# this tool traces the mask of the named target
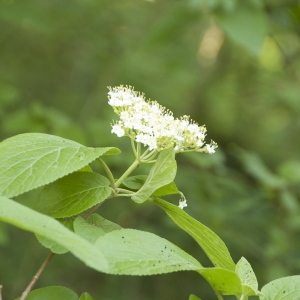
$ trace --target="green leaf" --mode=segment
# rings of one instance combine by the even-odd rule
[[[97,214],[91,214],[86,220],[88,223],[94,226],[96,226],[100,228],[106,233],[116,230],[122,229],[123,228],[119,225],[104,218]]]
[[[39,242],[46,248],[52,250],[50,251],[56,254],[63,254],[68,252],[68,249],[67,249],[56,242],[46,237],[36,234],[36,237]],[[73,231],[73,218],[68,218],[64,219],[58,220],[60,223],[70,230]]]
[[[216,16],[218,21],[221,26],[227,33],[231,38],[239,44],[247,49],[251,54],[259,55],[263,45],[264,40],[268,32],[268,24],[267,17],[264,12],[264,11],[247,7],[244,5],[240,5],[231,13],[227,12]]]
[[[175,183],[173,182],[172,182],[168,184],[164,186],[163,186],[155,191],[152,196],[156,197],[167,196],[165,195],[181,194],[178,189]]]
[[[233,271],[235,270],[235,265],[226,246],[222,240],[213,231],[190,216],[181,209],[180,208],[161,199],[155,198],[153,202],[166,211],[169,216],[178,226],[189,234],[194,238],[204,251],[210,259],[215,266]]]
[[[123,275],[150,275],[173,272],[183,270],[198,270],[203,268],[198,261],[176,246],[168,241],[158,236],[151,233],[130,229],[121,229],[113,231],[98,239],[96,245],[101,251],[108,262],[110,267],[107,273]]]
[[[97,214],[94,214],[85,219],[81,217],[80,216],[75,219],[74,224],[74,232],[80,236],[84,238],[90,242],[93,243],[100,237],[111,231],[116,230],[122,229],[122,227],[116,224],[105,219]]]
[[[127,188],[131,190],[139,190],[144,184],[148,176],[146,175],[135,175],[137,176],[132,176],[125,179],[122,184],[123,185]],[[167,195],[176,194],[180,194],[179,190],[174,182],[170,182],[170,183],[157,189],[152,195],[152,196],[159,197]]]
[[[229,269],[217,268],[206,268],[198,271],[209,283],[213,288],[215,290],[219,291],[221,294],[226,295],[241,295],[242,293],[242,284],[237,274],[233,271],[227,270]]]
[[[202,300],[200,298],[193,294],[190,295],[188,300]]]
[[[79,170],[76,171],[89,172],[93,172],[92,168],[88,165],[85,166]]]
[[[119,149],[110,147],[96,148],[86,147],[76,142],[59,137],[45,134],[33,133],[24,133],[5,140],[0,143],[0,195],[8,197],[13,197],[36,188],[50,183],[66,175],[84,167],[97,158],[102,155],[119,154]]]
[[[148,176],[146,175],[138,175],[134,176],[131,176],[125,179],[122,183],[126,188],[133,190],[139,190],[144,184]]]
[[[4,197],[0,196],[0,220],[25,230],[30,231],[50,239],[56,242],[67,249],[86,264],[90,267],[99,271],[104,271],[107,267],[107,263],[101,252],[96,247],[72,232],[59,223],[58,221],[50,217],[37,212],[14,201]]]
[[[132,200],[138,203],[141,203],[147,200],[157,189],[170,183],[174,180],[176,174],[177,168],[175,157],[175,152],[172,148],[161,151],[154,165],[150,171],[147,179],[143,186],[132,196]]]
[[[88,241],[93,244],[95,243],[98,238],[104,235],[105,235],[105,233],[103,229],[93,225],[88,222],[83,218],[79,216],[79,217],[76,218],[74,222],[74,232]]]
[[[297,276],[291,276],[278,279],[272,281],[264,286],[261,291],[262,292],[264,296],[260,296],[260,300],[299,300],[300,298],[300,275],[295,275]]]
[[[92,296],[89,294],[85,292],[85,293],[82,294],[78,300],[94,300]]]
[[[246,296],[250,296],[259,295],[260,293],[258,290],[258,284],[256,276],[249,262],[243,257],[237,262],[236,267],[236,272],[238,275],[242,283],[243,287],[243,292],[242,294]]]
[[[56,218],[64,218],[76,215],[89,208],[103,201],[111,194],[111,190],[109,187],[110,182],[107,178],[99,174],[91,172],[74,172],[46,186],[41,190],[37,204],[36,210]]]
[[[78,297],[76,293],[69,289],[61,286],[51,286],[47,287],[41,288],[31,291],[26,298],[26,300],[74,300],[78,300]],[[14,300],[18,300],[21,298],[18,298]]]

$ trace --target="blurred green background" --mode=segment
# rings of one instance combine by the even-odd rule
[[[133,160],[128,140],[110,134],[110,124],[115,117],[107,102],[107,86],[129,85],[173,111],[175,116],[189,115],[201,125],[206,124],[208,131],[208,141],[213,138],[219,145],[216,154],[178,154],[179,171],[175,181],[188,200],[187,212],[216,232],[226,243],[235,261],[244,255],[252,265],[261,286],[273,279],[300,273],[300,215],[299,210],[300,184],[300,1],[278,0],[158,0],[154,1],[134,0],[62,0],[42,1],[0,0],[0,140],[24,132],[44,132],[75,140],[88,146],[118,146],[124,153],[108,161],[117,178]],[[184,272],[146,277],[134,277],[104,275],[86,267],[70,254],[54,257],[36,286],[63,285],[79,293],[87,291],[97,300],[120,299],[124,300],[187,299],[191,292],[207,300],[216,299],[208,285],[197,273]],[[3,298],[9,300],[20,295],[48,253],[47,249],[41,247],[33,235],[0,223],[0,282],[3,286]],[[174,225],[160,209],[149,204],[137,205],[125,198],[106,202],[98,212],[109,219],[127,227],[150,231],[171,241],[200,260],[206,267],[211,265],[193,240]]]

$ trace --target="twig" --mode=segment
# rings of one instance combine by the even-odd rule
[[[94,206],[82,216],[84,217],[82,218],[86,219],[95,211],[105,202],[103,201]]]
[[[4,286],[0,285],[0,300],[2,300],[2,287]]]
[[[52,258],[55,254],[51,252],[45,260],[37,272],[33,277],[31,281],[26,288],[22,294],[20,298],[20,300],[25,300],[31,290],[38,280],[41,274],[44,270]],[[1,300],[1,297],[0,299]]]

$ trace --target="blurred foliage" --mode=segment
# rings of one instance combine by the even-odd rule
[[[299,202],[300,196],[300,141],[299,137],[300,123],[300,1],[292,0],[185,0],[170,0],[154,1],[132,0],[114,1],[106,0],[20,1],[1,0],[0,5],[0,139],[25,132],[41,132],[55,134],[92,146],[116,146],[122,148],[123,154],[108,161],[118,176],[127,167],[132,156],[129,143],[110,134],[110,124],[114,116],[107,102],[107,87],[126,83],[174,111],[175,116],[188,114],[201,125],[206,124],[209,136],[219,143],[217,154],[210,156],[203,154],[178,155],[179,170],[176,182],[188,200],[187,212],[208,226],[224,239],[235,261],[244,255],[257,273],[260,286],[273,279],[288,275],[300,274],[299,240],[300,222]],[[65,285],[79,293],[87,291],[96,299],[187,299],[192,292],[206,299],[215,299],[210,289],[196,273],[185,272],[149,277],[132,277],[104,275],[87,268],[69,254],[56,257],[38,283],[37,287],[48,285]],[[19,295],[47,254],[32,235],[1,224],[0,231],[0,282],[3,286],[4,299],[11,299]],[[107,203],[101,208],[103,216],[124,226],[150,231],[170,240],[202,261],[204,265],[207,261],[191,238],[179,230],[159,209],[148,204],[138,205],[122,199]]]

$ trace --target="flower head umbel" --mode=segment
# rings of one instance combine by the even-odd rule
[[[173,147],[176,152],[183,152],[190,151],[205,152],[211,154],[215,152],[217,145],[213,140],[210,144],[205,144],[206,129],[205,126],[200,126],[196,123],[190,120],[189,116],[184,116],[180,118],[174,118],[172,113],[155,101],[146,101],[143,94],[134,91],[132,87],[128,86],[117,86],[119,87],[109,88],[108,96],[109,100],[108,102],[113,108],[115,112],[121,119],[112,125],[112,133],[114,133],[119,137],[128,136],[136,142],[142,144],[152,150],[160,151],[167,148]]]

